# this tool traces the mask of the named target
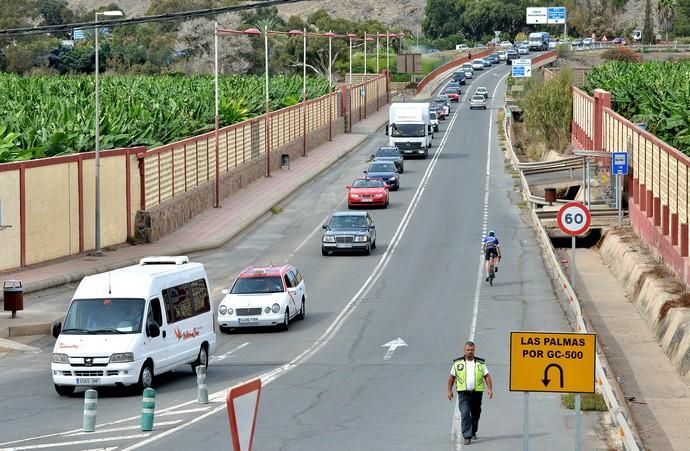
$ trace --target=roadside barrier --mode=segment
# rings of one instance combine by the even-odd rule
[[[89,389],[85,391],[84,400],[83,423],[83,432],[94,432],[95,428],[97,412],[98,393],[95,389]]]
[[[202,404],[208,404],[209,401],[208,396],[208,389],[206,381],[207,374],[206,373],[207,371],[205,365],[199,365],[196,368],[198,391],[197,403]]]
[[[567,301],[575,320],[576,332],[587,333],[588,329],[583,316],[580,303],[555,253],[550,239],[534,209],[530,208],[530,214],[533,225],[543,249],[544,261],[551,276],[558,288],[558,293]],[[626,451],[637,451],[644,449],[636,437],[627,417],[629,415],[617,398],[617,394],[609,380],[609,375],[614,375],[604,358],[597,353],[595,362],[596,370],[596,387],[603,397],[613,421],[617,428],[618,435]],[[508,109],[504,120],[504,130],[507,146],[509,150],[511,160],[515,170],[519,171],[522,184],[523,198],[529,199],[529,188],[526,180],[520,168],[520,163],[515,153],[510,139],[509,130]]]
[[[153,427],[154,420],[155,402],[155,390],[152,388],[146,388],[143,392],[142,404],[141,417],[141,431],[152,431]]]

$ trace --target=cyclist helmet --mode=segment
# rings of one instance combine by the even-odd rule
[[[495,236],[495,232],[492,230],[488,232],[488,236],[494,237]]]

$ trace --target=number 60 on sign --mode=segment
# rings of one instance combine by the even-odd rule
[[[563,233],[572,236],[580,235],[586,232],[589,228],[591,221],[591,216],[588,208],[584,205],[578,202],[569,202],[560,209],[557,216],[557,220],[559,227]]]

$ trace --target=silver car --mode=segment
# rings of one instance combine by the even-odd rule
[[[363,251],[367,256],[376,246],[376,231],[373,219],[367,212],[357,212],[346,211],[334,213],[329,222],[323,225],[324,232],[322,238],[322,255],[325,256],[332,252],[343,251]]]

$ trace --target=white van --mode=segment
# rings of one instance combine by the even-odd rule
[[[189,362],[194,370],[199,365],[207,366],[209,354],[215,349],[216,337],[209,283],[203,264],[190,262],[186,256],[150,257],[141,259],[139,264],[104,273],[86,277],[80,283],[69,306],[63,325],[59,322],[53,323],[52,334],[57,338],[52,357],[51,370],[56,392],[62,396],[72,394],[77,387],[120,386],[137,385],[141,389],[152,386],[154,376]]]

